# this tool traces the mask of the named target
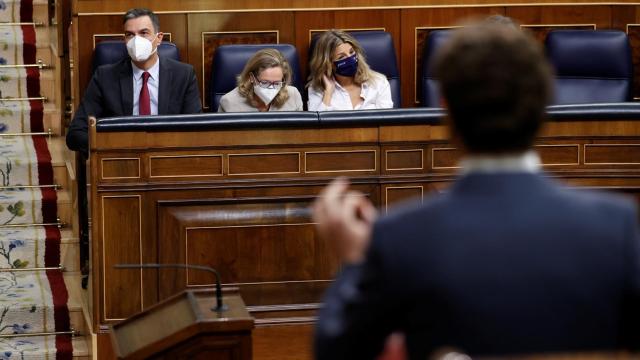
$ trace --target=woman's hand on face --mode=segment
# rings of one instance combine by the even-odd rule
[[[322,77],[325,93],[326,94],[331,95],[335,89],[335,82],[331,79],[325,74],[323,74],[323,79]]]

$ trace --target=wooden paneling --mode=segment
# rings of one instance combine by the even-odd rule
[[[142,201],[140,196],[130,195],[110,195],[101,197],[100,202],[102,206],[102,219],[98,222],[102,232],[102,275],[101,283],[104,299],[99,299],[103,304],[103,317],[110,320],[123,319],[143,309],[142,290],[143,286],[142,279],[142,270],[117,270],[112,267],[117,264],[138,264],[142,263],[141,252],[141,241]]]
[[[168,156],[163,155],[149,156],[149,177],[152,178],[200,177],[223,176],[223,155],[215,154],[177,154]]]
[[[636,144],[604,143],[600,143],[598,144],[587,144],[584,148],[584,163],[587,165],[640,165],[640,143]]]
[[[188,62],[194,65],[198,76],[202,99],[206,99],[212,59],[217,46],[225,44],[250,43],[265,43],[274,42],[294,44],[294,17],[292,12],[229,13],[188,14],[189,29],[188,33],[189,53]],[[206,109],[209,103],[204,103]]]
[[[546,166],[574,166],[580,164],[580,146],[577,144],[550,144],[546,145],[540,144],[535,147],[541,159],[542,164]]]
[[[423,0],[351,0],[347,1],[337,0],[309,0],[305,1],[293,0],[238,0],[234,1],[222,0],[183,0],[178,2],[146,0],[74,0],[74,14],[83,13],[108,12],[123,12],[133,7],[148,7],[160,12],[211,11],[223,11],[227,10],[244,11],[258,11],[268,9],[324,9],[359,8],[396,8],[411,7],[426,8],[448,6],[466,6],[489,5],[499,3],[494,0],[431,0],[427,2]],[[596,4],[614,4],[636,3],[632,0],[604,1],[576,0],[567,0],[563,1],[553,0],[511,0],[501,2],[509,5],[528,4],[583,4],[587,5]]]
[[[91,159],[141,158],[141,178],[119,181],[99,178],[101,161],[90,164],[97,180],[93,188],[93,242],[96,327],[144,308],[184,289],[211,285],[214,279],[208,273],[180,270],[115,271],[111,265],[123,262],[152,262],[209,265],[220,271],[225,286],[239,286],[243,298],[259,319],[258,325],[270,327],[273,332],[257,332],[261,349],[274,348],[274,357],[287,358],[279,351],[285,345],[272,335],[286,327],[312,323],[321,297],[340,265],[331,246],[315,237],[308,204],[335,175],[351,175],[352,188],[366,194],[382,212],[406,200],[425,198],[431,193],[445,191],[458,172],[457,166],[462,153],[447,141],[448,129],[443,125],[399,125],[306,129],[252,129],[194,132],[100,133]],[[640,121],[577,121],[547,123],[537,142],[537,149],[549,175],[574,186],[615,190],[640,198]],[[306,346],[307,334],[290,340],[293,358],[310,357]],[[148,176],[157,172],[175,177],[165,179]],[[278,175],[263,174],[274,169],[284,172]],[[220,172],[221,176],[188,176]],[[174,159],[187,158],[184,164]]]
[[[327,150],[309,151],[305,152],[305,173],[329,173],[352,172],[375,172],[378,170],[377,163],[377,150],[373,149],[369,150],[359,149],[347,149],[343,150]]]
[[[140,158],[134,157],[120,157],[118,158],[104,158],[100,159],[101,163],[101,179],[106,180],[112,180],[135,179],[142,177],[141,170],[141,162]]]
[[[308,207],[311,196],[264,197],[254,200],[250,197],[230,198],[198,201],[198,205],[192,205],[190,200],[163,202],[159,210],[158,235],[160,262],[212,266],[220,272],[224,284],[240,287],[243,298],[248,305],[297,304],[319,301],[322,292],[338,267],[337,259],[326,245],[316,238]],[[167,270],[161,272],[165,281],[160,286],[160,299],[165,298],[187,287],[211,286],[214,282],[212,275],[204,272]]]
[[[273,175],[296,174],[301,172],[301,152],[284,152],[282,153],[253,153],[229,154],[228,159],[229,163],[228,168],[228,175]]]
[[[296,324],[298,325],[275,326],[257,326],[253,331],[253,358],[261,360],[309,360],[313,359],[312,352],[313,324]]]
[[[384,166],[383,169],[385,173],[391,173],[395,174],[407,172],[416,173],[414,172],[426,171],[426,165],[428,162],[427,151],[423,148],[410,148],[393,146],[393,147],[383,148],[384,154],[383,162]]]
[[[422,199],[424,195],[424,186],[420,184],[398,184],[400,185],[386,186],[383,189],[384,193],[385,205],[385,211],[391,209],[393,205],[411,200]]]

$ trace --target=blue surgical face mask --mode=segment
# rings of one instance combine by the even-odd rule
[[[357,71],[358,67],[358,61],[357,54],[352,54],[354,55],[335,61],[334,60],[335,69],[335,73],[342,76],[351,77],[355,75]]]

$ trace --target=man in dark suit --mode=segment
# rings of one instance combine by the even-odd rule
[[[67,145],[71,150],[80,151],[86,156],[88,152],[87,118],[92,115],[98,118],[116,116],[143,115],[188,114],[201,112],[201,105],[195,72],[192,66],[167,58],[160,58],[156,50],[164,35],[160,32],[158,17],[149,9],[131,9],[124,16],[124,34],[129,57],[114,64],[103,65],[96,70],[85,93],[84,97],[69,127],[67,135]]]
[[[316,327],[315,351],[318,359],[372,359],[381,352],[390,333],[403,333],[410,359],[423,359],[440,347],[453,347],[472,354],[505,354],[619,349],[640,346],[640,246],[635,205],[626,199],[590,191],[567,189],[544,177],[532,144],[544,116],[544,107],[550,96],[550,72],[539,46],[525,33],[504,26],[484,23],[458,30],[439,54],[435,66],[448,111],[453,140],[465,151],[461,176],[447,192],[432,197],[423,204],[409,205],[374,222],[375,210],[362,194],[348,190],[347,180],[339,179],[326,188],[313,206],[320,236],[334,244],[346,265],[327,293]]]

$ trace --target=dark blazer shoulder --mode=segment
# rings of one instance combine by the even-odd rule
[[[102,65],[96,68],[94,75],[95,76],[101,79],[105,77],[107,78],[116,79],[116,76],[122,72],[127,71],[132,75],[132,71],[131,60],[128,58],[126,58],[114,63]]]

